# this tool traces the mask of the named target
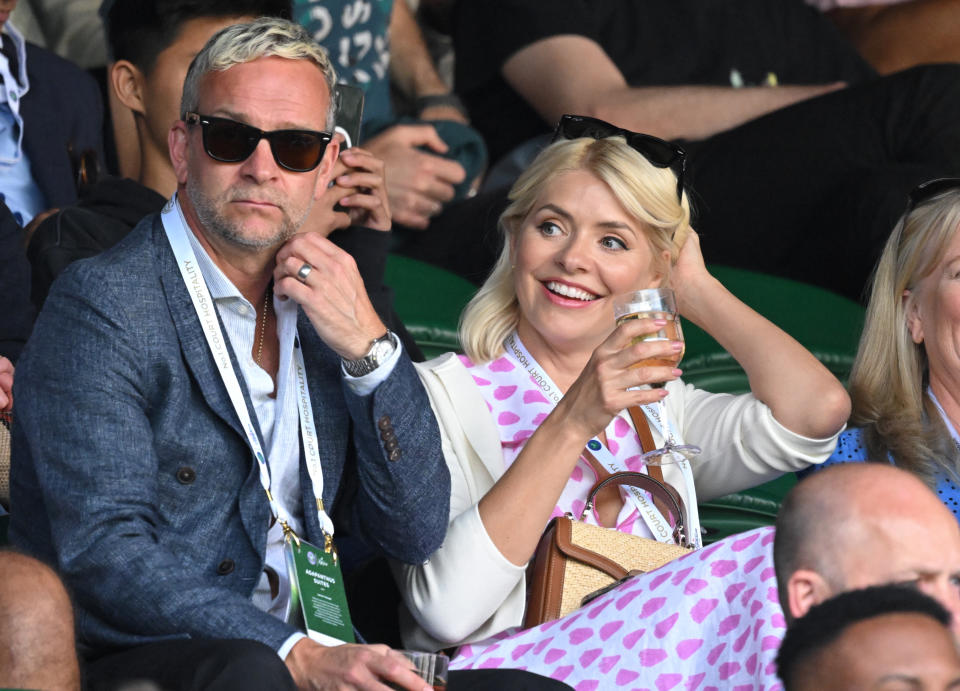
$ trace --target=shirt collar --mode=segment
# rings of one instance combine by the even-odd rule
[[[25,41],[22,34],[8,21],[4,26],[3,33],[12,40],[16,50],[18,63],[18,75],[11,75],[7,58],[0,52],[0,74],[3,78],[4,83],[9,85],[11,76],[16,77],[13,81],[17,83],[16,91],[21,96],[27,92],[29,87],[27,72]],[[6,89],[0,91],[1,97]]]

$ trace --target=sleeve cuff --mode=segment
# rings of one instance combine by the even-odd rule
[[[381,366],[369,373],[360,377],[354,377],[347,373],[341,362],[341,370],[347,385],[353,393],[359,396],[366,396],[374,392],[378,386],[390,376],[399,361],[403,348],[401,340],[397,336],[396,340],[397,346],[391,355]]]
[[[290,635],[284,642],[277,651],[277,653],[281,659],[285,660],[294,645],[302,639],[307,637],[303,632],[297,632]]]

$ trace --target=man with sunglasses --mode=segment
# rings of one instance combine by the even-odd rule
[[[44,560],[57,564],[78,605],[78,630],[92,686],[130,678],[152,679],[165,688],[382,688],[387,681],[417,691],[426,687],[401,655],[381,645],[323,646],[299,631],[284,547],[307,539],[325,553],[346,523],[380,553],[419,563],[441,544],[447,519],[449,479],[440,451],[440,438],[426,396],[402,347],[376,316],[351,257],[318,233],[297,233],[313,204],[326,191],[338,157],[338,144],[330,139],[333,71],[324,52],[296,25],[284,20],[262,19],[219,31],[195,59],[184,83],[181,119],[171,127],[168,141],[178,189],[161,214],[147,217],[118,246],[70,267],[55,284],[17,375],[18,420],[11,541]],[[386,199],[371,196],[363,202],[373,228],[390,224]],[[349,174],[355,186],[376,186],[375,173]]]
[[[112,62],[107,75],[109,89],[123,177],[107,177],[86,192],[78,204],[64,208],[38,225],[29,242],[31,298],[40,310],[55,278],[73,261],[97,254],[122,240],[144,216],[159,211],[178,185],[168,150],[167,135],[171,123],[178,119],[184,77],[192,59],[218,29],[261,16],[290,17],[290,0],[108,0],[101,8]],[[337,181],[313,207],[304,229],[323,233],[355,259],[372,303],[384,322],[399,336],[412,359],[423,357],[394,310],[392,292],[383,282],[384,260],[392,239],[389,233],[361,225],[366,215],[362,202],[364,195],[378,196],[386,181],[375,187],[361,189],[342,182],[349,172],[378,173],[380,162],[355,150],[342,151],[332,177]],[[131,132],[119,124],[129,119]],[[354,207],[346,196],[359,201]],[[354,168],[359,162],[369,170]]]

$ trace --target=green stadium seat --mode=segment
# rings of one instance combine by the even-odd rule
[[[420,346],[427,360],[446,352],[460,350],[457,329],[461,312],[476,291],[476,286],[454,274],[426,263],[406,257],[390,254],[386,263],[385,281],[394,291],[395,309],[414,340]]]

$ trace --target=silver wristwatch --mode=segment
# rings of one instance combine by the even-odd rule
[[[395,334],[388,330],[384,335],[372,341],[370,348],[365,356],[355,360],[342,359],[344,369],[351,377],[360,377],[370,373],[376,369],[388,359],[396,349],[398,345]]]

